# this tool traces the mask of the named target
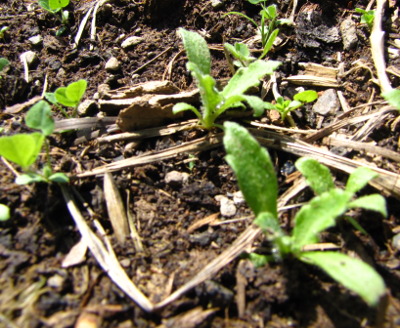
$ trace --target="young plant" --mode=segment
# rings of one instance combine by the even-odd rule
[[[0,221],[5,221],[9,219],[10,217],[10,209],[7,205],[1,204],[0,205]]]
[[[57,32],[56,35],[58,36],[62,34],[66,29],[67,24],[68,26],[69,20],[69,12],[66,10],[61,10],[64,8],[68,6],[69,4],[69,0],[38,0],[38,3],[40,7],[41,7],[45,10],[55,15],[59,12],[60,14],[60,18],[62,26]]]
[[[4,40],[5,36],[5,32],[10,28],[6,26],[2,26],[0,29],[0,39],[3,40]]]
[[[307,158],[301,158],[296,162],[296,166],[305,177],[308,183],[317,196],[299,210],[295,218],[295,226],[292,235],[288,235],[280,228],[277,211],[278,184],[273,164],[266,149],[262,148],[246,129],[233,122],[225,122],[224,126],[225,130],[224,143],[227,153],[226,159],[236,175],[239,186],[248,204],[256,216],[255,223],[264,231],[267,238],[272,244],[274,248],[271,256],[251,254],[250,258],[261,264],[273,259],[279,259],[283,256],[290,254],[299,260],[319,267],[334,279],[358,295],[371,306],[377,305],[380,299],[385,294],[385,284],[381,277],[372,267],[360,260],[337,252],[303,251],[304,246],[318,242],[320,233],[326,229],[335,225],[337,218],[343,215],[348,209],[357,207],[377,211],[386,217],[385,199],[377,194],[365,196],[355,199],[355,193],[364,187],[377,174],[366,168],[359,168],[350,175],[345,190],[335,188],[331,174],[328,168],[315,160]]]
[[[87,81],[83,79],[71,83],[66,87],[60,87],[56,89],[54,93],[46,93],[45,97],[47,100],[56,105],[60,104],[64,106],[73,108],[73,112],[72,117],[76,117],[77,113],[77,109],[86,90],[87,86]],[[60,105],[59,108],[66,117],[70,117]]]
[[[395,107],[400,111],[400,90],[398,89],[393,89],[391,90],[386,92],[382,94],[383,98],[388,101],[389,104]]]
[[[258,60],[253,62],[247,67],[240,68],[229,81],[222,91],[219,91],[216,86],[216,82],[211,75],[211,56],[206,41],[199,34],[183,29],[179,29],[188,58],[187,68],[192,74],[199,88],[202,105],[200,111],[192,105],[185,103],[177,103],[173,108],[174,113],[191,110],[198,118],[202,127],[209,129],[215,126],[215,120],[228,109],[236,107],[244,107],[243,101],[253,108],[255,116],[260,116],[264,111],[264,103],[259,97],[244,94],[249,88],[258,85],[261,78],[268,74],[272,74],[275,69],[280,65],[280,62],[274,61],[264,61]]]
[[[250,51],[247,45],[243,43],[236,43],[233,45],[226,43],[225,42],[224,47],[236,60],[233,61],[233,64],[237,67],[248,67],[251,63],[255,61],[256,59],[255,57],[251,55]]]
[[[375,14],[375,10],[366,10],[359,8],[355,8],[355,11],[362,14],[360,20],[360,22],[367,25],[370,31],[371,29],[372,31],[374,19]]]
[[[5,58],[4,57],[0,57],[0,73],[8,64],[9,66],[9,61]]]
[[[261,6],[260,14],[261,18],[260,23],[258,23],[254,20],[246,15],[242,13],[233,11],[228,13],[229,14],[238,15],[245,18],[254,25],[260,34],[262,47],[263,51],[259,59],[264,58],[271,49],[276,38],[279,33],[279,29],[276,27],[280,25],[291,23],[289,19],[277,19],[278,16],[277,13],[276,5],[271,5],[266,8],[266,0],[246,0],[252,4]]]
[[[278,97],[276,100],[276,103],[273,104],[265,101],[265,109],[271,109],[276,110],[280,113],[282,120],[288,119],[288,120],[292,126],[294,125],[293,121],[290,115],[290,112],[302,106],[307,103],[315,101],[318,97],[317,91],[312,90],[308,90],[295,94],[292,100],[286,100],[282,97]]]
[[[39,130],[39,132],[17,134],[10,136],[4,136],[0,137],[0,155],[21,167],[24,173],[17,177],[15,182],[18,184],[27,184],[35,182],[48,182],[67,183],[70,179],[63,173],[53,173],[50,163],[49,148],[46,138],[54,131],[54,121],[51,116],[51,109],[48,103],[44,101],[40,101],[31,107],[26,116],[25,121],[27,126],[33,129]],[[45,145],[47,156],[47,162],[44,166],[41,172],[37,170],[33,170],[31,167],[36,161],[43,146]]]

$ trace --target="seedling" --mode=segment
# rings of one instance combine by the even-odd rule
[[[236,60],[233,61],[233,64],[238,67],[248,67],[251,63],[255,61],[256,59],[255,57],[251,55],[250,51],[247,45],[243,43],[235,43],[234,45],[228,44],[230,43],[225,43],[224,46],[225,48]]]
[[[10,28],[6,26],[2,26],[0,29],[0,39],[4,40],[5,34],[5,32]]]
[[[9,219],[10,217],[10,208],[7,206],[3,204],[0,204],[0,221],[5,221]]]
[[[260,116],[264,111],[264,103],[259,97],[244,94],[249,88],[258,85],[261,78],[268,74],[272,74],[275,69],[280,65],[280,62],[274,61],[264,61],[258,60],[253,62],[247,67],[240,68],[229,81],[222,91],[219,91],[216,86],[216,82],[211,75],[211,56],[206,41],[197,33],[183,29],[179,29],[188,58],[187,69],[191,72],[199,87],[202,105],[200,111],[192,105],[185,103],[178,103],[174,105],[173,110],[175,114],[182,111],[191,110],[198,118],[201,126],[207,130],[215,126],[215,121],[219,116],[230,108],[245,107],[243,102],[247,102],[254,111],[255,116]]]
[[[60,87],[53,93],[46,93],[45,98],[50,102],[56,105],[60,104],[64,106],[73,108],[73,112],[72,117],[76,117],[77,113],[77,109],[86,90],[87,86],[87,81],[83,79],[71,83],[66,87]],[[70,117],[65,110],[60,106],[59,107],[60,110],[66,117]]]
[[[67,183],[70,179],[63,173],[53,173],[50,164],[49,147],[47,143],[46,137],[50,135],[54,129],[54,122],[51,116],[51,109],[49,104],[45,101],[41,101],[30,108],[26,116],[25,121],[27,126],[33,129],[40,130],[40,132],[35,132],[28,134],[16,134],[12,136],[4,136],[0,137],[0,155],[21,167],[24,173],[17,177],[15,182],[18,184],[27,184],[35,182],[48,182]],[[44,166],[42,172],[32,169],[32,166],[36,161],[43,146],[45,145],[47,156],[47,162]]]
[[[265,102],[265,109],[271,109],[276,110],[280,113],[282,120],[288,119],[289,123],[294,127],[294,122],[289,113],[307,103],[315,101],[318,97],[317,91],[312,90],[308,90],[295,94],[292,100],[286,100],[281,96],[276,99],[276,103]]]
[[[233,11],[228,13],[228,15],[231,14],[238,15],[245,18],[254,25],[260,34],[262,47],[263,51],[259,59],[261,59],[265,57],[272,47],[276,38],[279,33],[277,26],[284,24],[289,24],[292,22],[287,19],[277,19],[278,16],[277,13],[276,5],[271,5],[266,8],[266,0],[246,0],[250,3],[256,5],[260,5],[262,9],[261,9],[260,13],[261,19],[259,24],[254,20],[248,16],[242,13]]]
[[[69,12],[66,10],[61,10],[64,8],[68,6],[69,4],[69,0],[38,0],[38,4],[45,10],[55,15],[59,12],[60,14],[60,19],[63,26],[58,30],[56,34],[61,35],[66,29],[67,24],[68,26],[69,20]]]
[[[400,90],[398,89],[393,89],[391,90],[386,92],[382,94],[383,98],[388,101],[389,104],[395,107],[400,111]]]
[[[267,150],[261,147],[245,128],[231,122],[225,122],[224,126],[225,130],[224,143],[227,153],[226,159],[236,175],[239,186],[248,204],[256,216],[255,222],[264,232],[273,247],[272,256],[251,254],[250,258],[254,260],[259,264],[272,260],[279,260],[284,256],[290,254],[299,260],[319,267],[334,279],[350,290],[356,293],[367,303],[371,306],[376,306],[385,292],[385,284],[380,275],[369,265],[358,259],[336,252],[307,252],[303,250],[304,246],[318,242],[320,233],[326,229],[335,226],[337,218],[343,215],[348,209],[358,207],[379,212],[383,215],[387,216],[385,200],[380,194],[374,194],[354,199],[355,194],[377,175],[367,168],[359,168],[351,174],[344,189],[335,188],[332,176],[327,167],[310,158],[300,158],[295,165],[304,176],[316,195],[311,201],[300,209],[295,217],[295,226],[291,235],[287,235],[280,227],[277,212],[277,206],[278,184],[273,164]]]
[[[355,11],[362,14],[360,20],[360,22],[367,25],[370,31],[371,29],[372,31],[374,19],[375,14],[375,10],[366,10],[359,8],[355,8]]]

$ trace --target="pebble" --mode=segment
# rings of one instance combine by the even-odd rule
[[[132,36],[127,38],[122,42],[121,47],[124,49],[134,46],[140,43],[144,40],[142,37],[134,36]]]
[[[335,89],[327,89],[318,99],[316,103],[314,104],[312,108],[315,113],[323,116],[330,115],[334,115],[338,111],[340,107],[340,103]]]
[[[216,197],[215,195],[215,199],[220,202],[220,211],[221,215],[227,217],[231,217],[235,215],[237,211],[234,201],[230,199],[223,195],[217,195]]]
[[[233,200],[234,204],[238,205],[246,203],[245,202],[245,200],[242,192],[240,191],[238,191],[233,194]]]
[[[220,8],[223,4],[223,1],[221,0],[211,0],[211,6],[216,9]]]
[[[120,63],[117,58],[113,57],[112,57],[106,62],[105,67],[106,71],[111,72],[115,72],[119,70],[120,68]]]
[[[27,39],[34,45],[38,45],[42,44],[43,40],[43,37],[40,35],[35,35],[37,36],[33,36]]]
[[[396,234],[393,238],[392,240],[392,244],[393,248],[397,249],[395,250],[400,250],[400,234]]]
[[[180,186],[188,181],[189,177],[189,174],[184,172],[175,171],[171,171],[165,174],[165,181],[168,185],[175,186]]]
[[[38,60],[38,57],[36,53],[32,51],[27,51],[23,53],[20,56],[21,61],[23,62],[25,57],[28,67],[30,67],[34,65]]]
[[[60,289],[62,288],[65,281],[65,278],[60,275],[56,274],[55,274],[47,280],[47,282],[48,286],[53,288],[56,289]]]
[[[341,32],[344,50],[349,50],[353,48],[357,44],[358,40],[356,26],[355,22],[354,22],[350,16],[342,22],[340,26],[340,30]]]

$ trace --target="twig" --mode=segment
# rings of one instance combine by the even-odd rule
[[[93,11],[93,7],[90,7],[83,19],[82,20],[80,25],[76,36],[75,35],[74,44],[75,49],[78,45],[81,37],[91,13]]]
[[[173,48],[171,46],[169,47],[153,58],[135,70],[130,74],[132,75],[136,73],[144,68],[153,62],[166,53],[171,49]]]
[[[371,32],[370,39],[372,56],[377,73],[378,78],[382,93],[392,90],[390,82],[386,73],[386,67],[384,53],[384,35],[385,33],[382,29],[382,19],[384,12],[384,6],[387,0],[377,0],[377,6],[375,11],[373,28]]]

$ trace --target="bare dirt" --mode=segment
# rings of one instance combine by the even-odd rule
[[[77,265],[62,265],[81,236],[68,210],[60,188],[56,185],[17,186],[14,182],[14,172],[0,161],[0,202],[11,207],[12,219],[0,223],[0,327],[181,327],[400,327],[400,269],[398,238],[400,219],[399,195],[384,186],[377,191],[386,195],[389,215],[386,219],[372,212],[356,211],[349,213],[369,234],[362,234],[345,220],[322,235],[323,241],[338,244],[342,252],[358,256],[376,268],[384,279],[388,289],[387,306],[371,309],[359,298],[333,281],[319,269],[289,259],[257,269],[243,256],[237,257],[214,275],[162,309],[148,313],[116,286],[89,251]],[[222,43],[247,40],[256,34],[254,27],[242,17],[224,14],[236,10],[258,19],[258,7],[241,0],[222,0],[215,7],[209,0],[150,0],[140,1],[109,0],[100,6],[97,13],[95,38],[91,40],[88,23],[77,47],[73,42],[85,14],[97,1],[72,1],[69,6],[70,22],[62,36],[55,35],[60,28],[59,19],[39,7],[36,2],[7,0],[0,3],[0,25],[9,27],[0,41],[0,55],[11,62],[0,75],[0,117],[4,135],[28,130],[22,121],[29,106],[12,108],[42,94],[83,78],[89,81],[85,99],[95,99],[95,105],[80,117],[108,117],[113,124],[119,109],[103,111],[99,103],[120,87],[130,87],[143,82],[169,80],[182,91],[193,90],[195,86],[185,67],[186,60],[177,31],[179,27],[201,32],[210,46],[213,59],[213,76],[221,80],[230,78],[230,71],[222,47]],[[70,175],[70,186],[82,199],[78,202],[85,219],[92,228],[95,219],[103,226],[120,263],[134,283],[153,303],[160,302],[185,283],[232,244],[252,222],[251,212],[245,203],[236,204],[236,213],[229,217],[221,215],[218,194],[232,199],[238,188],[234,175],[224,159],[225,153],[222,145],[203,151],[177,153],[172,158],[113,170],[115,183],[132,216],[142,247],[138,247],[130,237],[121,245],[115,237],[104,198],[103,175],[84,175],[99,166],[164,150],[212,135],[215,131],[188,129],[164,136],[156,135],[134,141],[99,142],[98,138],[112,135],[121,131],[104,121],[105,128],[91,126],[52,135],[50,139],[53,167]],[[302,74],[301,62],[343,69],[347,74],[337,76],[338,88],[350,108],[359,107],[347,116],[354,117],[369,114],[384,106],[378,85],[373,81],[374,66],[371,58],[368,28],[353,14],[356,7],[366,8],[367,1],[300,1],[294,16],[295,25],[281,28],[281,41],[270,54],[270,58],[283,62],[277,73],[281,93],[288,97],[297,85],[283,81],[288,77]],[[395,182],[399,173],[399,162],[370,151],[326,143],[320,138],[307,140],[304,134],[278,130],[278,132],[357,161],[370,164],[393,173]],[[399,152],[399,125],[393,110],[358,140],[394,152]],[[293,113],[297,130],[319,130],[345,117],[342,104],[337,112],[324,117],[313,112],[311,104]],[[289,189],[298,177],[292,166],[298,155],[275,148],[270,149],[277,170],[281,194]],[[384,17],[387,46],[391,46],[400,35],[397,1],[391,1]],[[356,23],[356,41],[350,49],[344,49],[340,24],[349,17]],[[20,55],[29,49],[37,54],[37,60],[29,67],[30,80],[26,81]],[[387,56],[389,66],[398,74],[389,74],[393,88],[399,84],[399,48],[396,55]],[[363,122],[345,126],[334,133],[352,137],[365,126]],[[289,1],[278,1],[279,17],[289,17],[293,6]],[[289,230],[296,208],[281,213],[282,225]],[[290,200],[289,204],[305,202],[313,195],[306,189]],[[289,128],[286,124],[267,114],[258,122]],[[129,36],[141,37],[140,43],[127,49],[120,45]],[[166,178],[171,170],[186,174],[184,181],[172,182]],[[335,169],[336,184],[343,186],[349,175]],[[118,59],[119,67],[112,71],[104,67],[111,57]],[[254,249],[266,248],[261,235],[254,242]],[[178,122],[189,117],[167,118],[162,124]],[[329,87],[305,86],[316,90],[322,95]],[[61,122],[65,118],[54,107],[54,117]],[[34,45],[28,38],[40,36],[43,40]],[[378,192],[369,186],[361,194]],[[249,117],[240,122],[249,127]],[[257,41],[251,47],[260,50]],[[270,91],[266,99],[273,99]]]

